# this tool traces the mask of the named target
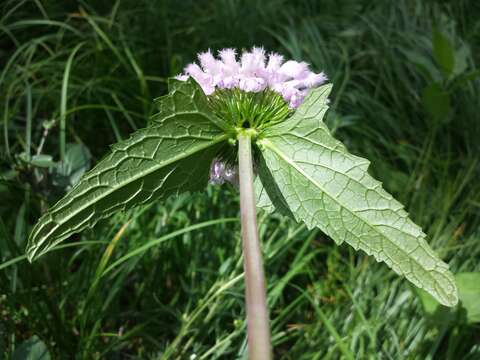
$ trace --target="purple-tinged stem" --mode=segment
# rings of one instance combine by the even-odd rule
[[[242,236],[244,261],[246,296],[247,325],[248,335],[248,348],[249,360],[270,360],[272,357],[272,352],[270,336],[269,318],[266,300],[266,294],[265,279],[261,252],[257,228],[257,220],[255,194],[253,183],[254,178],[253,169],[251,137],[252,139],[252,130],[245,129],[240,131],[238,135],[238,143],[240,199]]]

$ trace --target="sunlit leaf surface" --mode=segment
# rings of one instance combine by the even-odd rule
[[[356,249],[360,249],[375,257],[377,261],[383,261],[397,273],[405,276],[409,281],[433,295],[440,303],[451,306],[457,303],[457,289],[447,264],[440,260],[425,241],[425,235],[420,228],[410,220],[402,205],[382,188],[381,183],[372,178],[367,171],[369,164],[368,160],[350,154],[342,143],[333,138],[322,119],[327,109],[327,98],[332,86],[327,85],[312,91],[299,109],[287,120],[268,129],[258,141],[261,151],[259,174],[267,192],[275,207],[282,209],[287,205],[296,220],[304,222],[309,228],[318,227],[339,244],[346,242]],[[263,199],[261,204],[267,203]]]

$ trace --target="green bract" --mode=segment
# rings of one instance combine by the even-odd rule
[[[208,98],[212,111],[220,117],[226,122],[237,128],[252,128],[258,131],[267,128],[273,124],[281,122],[292,112],[287,103],[283,100],[282,96],[268,88],[260,92],[246,92],[234,87],[233,89],[218,89],[211,95]]]
[[[228,140],[236,139],[239,128],[252,127],[259,175],[256,180],[257,204],[269,212],[275,210],[304,223],[310,228],[318,227],[338,244],[344,242],[371,255],[428,292],[444,305],[452,306],[457,303],[457,288],[447,265],[439,259],[425,241],[425,234],[409,218],[403,207],[368,174],[369,161],[348,153],[344,145],[332,137],[322,119],[327,109],[327,99],[332,85],[326,85],[310,91],[302,105],[290,117],[291,111],[272,93],[249,95],[235,90],[214,94],[207,98],[193,79],[185,82],[171,81],[169,95],[156,100],[159,110],[148,127],[134,133],[129,139],[112,146],[112,152],[81,179],[79,183],[41,218],[31,233],[27,251],[29,259],[33,260],[72,234],[94,225],[98,220],[118,211],[181,192],[200,190],[206,186],[212,159],[232,153]],[[236,108],[234,97],[241,100]],[[249,120],[244,114],[253,114]]]

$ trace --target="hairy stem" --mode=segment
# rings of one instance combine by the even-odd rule
[[[251,141],[252,133],[248,130],[242,130],[238,136],[238,143],[240,198],[243,249],[245,274],[246,294],[247,327],[248,331],[248,346],[249,360],[271,360],[271,347],[269,321],[266,299],[265,279],[260,246],[257,228],[255,195],[253,184],[254,179]]]

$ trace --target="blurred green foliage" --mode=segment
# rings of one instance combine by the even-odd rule
[[[327,123],[351,151],[372,160],[371,171],[408,209],[413,219],[425,229],[430,243],[455,272],[480,272],[480,116],[477,105],[480,98],[480,3],[466,0],[423,1],[311,0],[290,1],[282,0],[158,0],[75,1],[71,0],[3,0],[0,4],[0,356],[8,359],[28,348],[47,349],[52,359],[115,359],[119,358],[240,359],[246,357],[241,254],[238,223],[227,220],[238,215],[238,200],[235,188],[209,188],[203,193],[183,196],[118,215],[77,236],[61,248],[32,265],[25,262],[24,251],[27,235],[39,215],[71,186],[86,169],[106,153],[107,146],[146,124],[154,109],[152,99],[165,93],[167,77],[177,74],[200,51],[225,47],[248,48],[257,44],[291,58],[309,61],[315,70],[325,70],[335,87]],[[280,217],[261,214],[259,221],[266,260],[273,335],[276,359],[399,359],[480,359],[479,323],[465,320],[465,307],[459,306],[443,321],[433,321],[422,300],[410,286],[370,258],[356,254],[345,246],[337,248],[329,238]],[[192,226],[220,218],[219,222],[197,229]],[[166,235],[185,228],[174,239]]]

